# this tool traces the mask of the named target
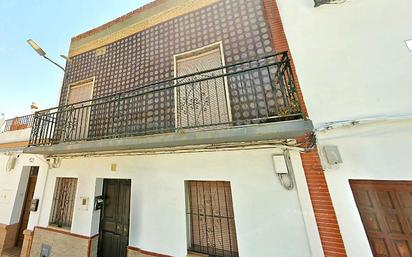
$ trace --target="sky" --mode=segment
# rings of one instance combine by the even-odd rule
[[[27,44],[26,40],[31,38],[44,49],[48,57],[57,62],[64,67],[65,61],[59,54],[67,55],[71,37],[96,27],[152,1],[150,0],[74,0],[67,1],[56,0],[0,0],[0,114],[4,113],[6,118],[30,114],[30,106],[32,102],[36,102],[41,110],[57,106],[63,75],[63,71],[41,57]]]

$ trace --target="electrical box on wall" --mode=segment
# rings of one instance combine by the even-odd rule
[[[10,155],[6,164],[6,168],[8,172],[9,172],[14,169],[17,161],[18,156],[14,155],[11,155],[11,157]]]
[[[288,170],[284,155],[283,154],[281,155],[274,155],[272,156],[274,168],[276,173],[279,174],[285,174],[289,173]]]
[[[330,145],[328,146],[324,146],[323,149],[324,154],[327,160],[328,164],[333,165],[341,164],[342,162],[342,160],[338,147],[334,145]]]
[[[32,199],[31,205],[30,207],[30,211],[32,212],[36,212],[38,210],[39,200],[40,199]]]
[[[80,197],[80,203],[79,210],[88,210],[89,202],[89,197]]]

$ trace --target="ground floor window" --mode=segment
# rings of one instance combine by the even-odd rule
[[[230,182],[216,181],[187,181],[187,211],[188,233],[188,245],[189,251],[207,254],[214,257],[239,257],[236,233],[232,198]]]
[[[56,183],[50,220],[50,224],[60,227],[70,228],[72,223],[72,219],[74,206],[75,197],[77,185],[77,178],[57,178]]]

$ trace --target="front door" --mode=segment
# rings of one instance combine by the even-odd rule
[[[350,182],[354,197],[373,253],[375,257],[412,257],[412,182],[382,181],[362,181],[352,180]]]
[[[24,237],[23,233],[27,228],[29,218],[30,214],[31,203],[33,198],[34,193],[36,184],[38,171],[39,167],[33,167],[35,166],[31,167],[28,183],[26,191],[25,199],[22,211],[20,223],[19,228],[19,232],[17,241],[17,245],[20,246],[22,245]]]
[[[99,240],[99,257],[125,257],[129,240],[129,228],[130,206],[130,198],[131,180],[114,179],[105,179],[103,186],[104,205],[101,214]]]

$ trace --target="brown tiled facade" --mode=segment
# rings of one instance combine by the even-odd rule
[[[74,83],[90,78],[94,78],[93,98],[98,98],[142,87],[152,83],[166,80],[174,77],[174,55],[200,48],[211,44],[221,42],[223,47],[224,59],[227,65],[274,53],[269,25],[265,18],[262,0],[221,0],[216,3],[182,16],[177,17],[108,45],[103,49],[89,51],[73,57],[67,65],[61,96],[61,104],[65,104],[69,87]],[[275,77],[276,70],[262,70],[254,73],[239,75],[234,75],[228,78],[228,88],[232,117],[234,121],[244,120],[275,115],[278,107],[285,105],[282,95],[277,95],[270,86],[269,77]],[[145,120],[139,123],[146,130],[157,128],[166,130],[175,128],[175,102],[173,89],[168,89],[155,93],[149,94],[121,104],[132,120]],[[89,137],[99,137],[116,127],[117,120],[104,121],[105,117],[114,110],[112,105],[98,105],[91,110]],[[139,132],[143,128],[133,124],[128,132]],[[163,85],[154,85],[151,89],[162,88]],[[138,105],[144,101],[145,106]]]
[[[262,0],[222,0],[217,3],[183,16],[177,17],[159,25],[155,26],[106,46],[106,53],[96,57],[96,51],[90,51],[73,57],[66,67],[66,71],[61,98],[64,104],[67,93],[67,88],[69,84],[95,76],[94,98],[105,96],[141,87],[150,83],[172,78],[174,74],[174,64],[173,59],[174,55],[192,50],[222,41],[227,65],[238,61],[256,58],[256,56],[273,53],[268,25],[264,18]]]

